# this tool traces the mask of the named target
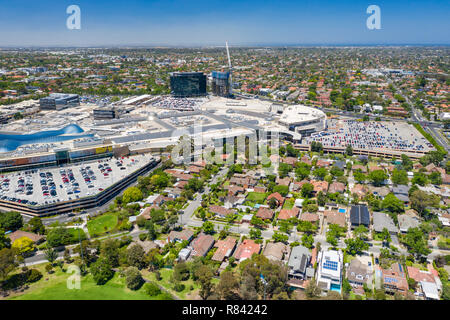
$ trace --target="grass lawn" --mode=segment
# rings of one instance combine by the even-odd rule
[[[267,194],[265,193],[249,192],[246,198],[247,201],[254,202],[262,204],[266,198],[267,196]]]
[[[295,201],[296,200],[289,200],[285,201],[282,208],[285,209],[292,209],[294,207]]]
[[[45,264],[38,268],[44,275],[42,279],[35,283],[31,284],[29,289],[22,294],[9,298],[12,300],[161,300],[172,299],[168,295],[163,293],[157,296],[153,297],[148,296],[144,291],[142,287],[136,291],[129,290],[125,284],[125,278],[120,278],[117,272],[105,285],[96,285],[91,275],[89,274],[81,279],[81,289],[67,289],[67,278],[71,275],[60,270],[60,268],[56,268],[57,271],[53,274],[48,274],[42,269]],[[44,280],[48,278],[48,281]]]
[[[118,222],[118,218],[117,215],[112,214],[108,214],[99,217],[92,220],[87,223],[87,226],[89,233],[91,236],[98,235],[105,233],[105,232],[113,230],[116,226]]]
[[[77,239],[78,240],[80,235],[82,240],[85,239],[86,239],[86,235],[82,228],[68,228],[67,229],[70,233],[71,234],[73,239]]]
[[[163,287],[169,292],[173,295],[177,296],[182,299],[186,299],[189,294],[194,293],[200,288],[198,284],[190,278],[186,281],[181,282],[186,287],[180,292],[176,292],[173,288],[173,284],[169,281],[174,269],[164,268],[159,270],[162,278],[160,281],[157,281],[155,277],[155,273],[147,270],[143,271],[142,273],[144,277],[149,280],[154,281]],[[213,278],[212,281],[215,284],[219,283],[219,279]],[[193,290],[190,290],[191,285],[193,286]]]

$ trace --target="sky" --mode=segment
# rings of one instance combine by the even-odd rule
[[[0,0],[0,47],[17,46],[168,46],[208,46],[223,45],[226,40],[231,46],[260,45],[327,45],[440,44],[450,45],[450,0],[402,1],[355,0],[351,1],[255,0],[130,0],[123,1],[113,0],[106,1],[102,0]],[[81,30],[69,30],[65,24],[70,15],[65,12],[69,5],[78,5],[81,12]],[[369,30],[365,24],[370,15],[366,11],[369,5],[376,5],[380,7],[381,29]]]

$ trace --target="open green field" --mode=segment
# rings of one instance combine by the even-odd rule
[[[266,198],[267,196],[267,194],[265,193],[249,192],[246,198],[247,201],[258,203],[262,204]]]
[[[88,222],[87,226],[89,233],[91,236],[103,234],[104,233],[113,230],[116,226],[118,222],[118,218],[117,215],[111,214],[106,214],[108,215],[103,215]]]
[[[71,275],[61,271],[58,267],[53,275],[43,272],[43,265],[39,270],[44,274],[43,278],[37,282],[30,285],[30,288],[22,294],[9,298],[12,300],[167,300],[172,299],[168,294],[164,293],[154,297],[147,296],[142,287],[138,291],[133,291],[126,288],[125,278],[120,278],[117,272],[105,285],[96,285],[90,274],[81,279],[81,289],[67,289],[67,280]]]
[[[174,269],[164,268],[159,270],[162,279],[156,282],[155,273],[147,271],[143,271],[143,276],[147,279],[153,281],[157,283],[163,287],[173,295],[176,295],[182,299],[191,298],[187,295],[194,294],[200,288],[198,284],[190,278],[186,281],[181,281],[181,283],[185,285],[184,289],[180,292],[176,292],[173,288],[173,284],[169,281]],[[215,285],[220,281],[213,277],[212,281]],[[193,288],[193,290],[190,290],[191,285]]]

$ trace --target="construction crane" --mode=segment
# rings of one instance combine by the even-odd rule
[[[229,70],[229,95],[232,96],[232,66],[230,56],[228,44],[227,40],[226,42],[226,48],[228,60]]]

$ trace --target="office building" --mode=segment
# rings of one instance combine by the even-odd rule
[[[170,74],[170,80],[171,94],[175,97],[190,97],[203,96],[207,94],[206,89],[206,75],[201,72],[175,72]]]
[[[213,71],[212,74],[211,90],[214,95],[225,97],[229,97],[230,95],[230,72],[223,72]]]
[[[40,99],[40,108],[43,110],[59,110],[75,106],[79,106],[80,102],[79,95],[75,94],[52,93],[47,97]]]

